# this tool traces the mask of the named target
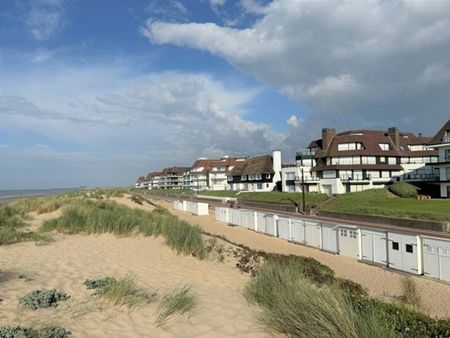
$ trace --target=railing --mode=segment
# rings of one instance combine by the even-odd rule
[[[320,179],[320,177],[306,176],[304,176],[304,181],[307,182],[318,182]],[[295,176],[295,181],[299,181],[300,182],[302,181],[302,177],[298,176]]]
[[[306,151],[302,151],[296,152],[296,159],[307,158],[313,158],[315,155],[315,153],[311,151],[305,150]]]
[[[439,175],[433,174],[405,174],[404,177],[405,180],[422,180],[435,181],[439,181],[440,178]]]
[[[340,179],[343,181],[367,181],[371,180],[371,176],[370,175],[362,176],[357,176],[343,175],[345,176],[340,176]]]

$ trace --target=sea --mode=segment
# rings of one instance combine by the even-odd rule
[[[46,196],[64,193],[66,192],[79,190],[83,188],[60,188],[58,189],[34,189],[12,190],[0,190],[0,204],[5,204],[17,199],[27,197],[33,197]]]

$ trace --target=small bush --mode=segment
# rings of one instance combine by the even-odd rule
[[[415,308],[420,308],[421,306],[421,300],[415,281],[410,277],[405,277],[402,281],[402,295],[401,299],[404,304],[407,305],[411,306]]]
[[[155,324],[158,327],[165,325],[170,317],[176,313],[182,314],[193,311],[197,305],[197,300],[195,296],[191,293],[191,287],[187,286],[184,286],[179,288],[164,296],[161,302],[158,310],[158,314],[156,319]]]
[[[389,186],[389,191],[398,196],[402,198],[416,198],[418,188],[413,185],[406,182],[396,182]]]
[[[68,338],[71,332],[59,327],[55,326],[47,326],[39,330],[29,328],[25,328],[17,326],[13,327],[14,326],[0,326],[0,338]]]
[[[29,309],[35,310],[41,308],[56,307],[60,301],[64,301],[71,297],[63,292],[59,291],[55,289],[51,289],[46,291],[38,290],[33,291],[24,296],[19,299],[19,303],[23,306]]]
[[[95,280],[91,280],[89,279],[85,280],[84,284],[87,288],[88,289],[103,289],[110,286],[111,284],[116,282],[115,278],[111,277],[106,277],[104,278]]]
[[[150,293],[140,289],[137,286],[135,280],[132,276],[128,276],[117,280],[111,277],[107,277],[99,280],[90,280],[84,283],[89,288],[96,289],[95,295],[98,295],[106,299],[114,305],[118,305],[120,306],[125,305],[130,308],[138,305],[139,304],[144,304],[149,303],[155,300],[157,296],[156,292]]]

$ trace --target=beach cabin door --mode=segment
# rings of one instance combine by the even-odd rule
[[[358,242],[357,237],[358,237],[356,228],[350,227],[341,226],[339,229],[339,235],[338,239],[339,241],[338,245],[339,249],[339,254],[346,256],[355,258],[359,258],[358,255]]]
[[[321,232],[322,244],[322,250],[329,251],[327,252],[337,253],[338,244],[337,230],[333,228],[336,226],[329,224],[322,224],[321,228],[322,234]]]
[[[388,233],[388,249],[389,267],[407,272],[413,273],[417,274],[417,240],[415,236],[406,235],[400,234]]]
[[[321,248],[321,227],[319,223],[317,223],[305,221],[305,236],[306,244],[314,247]]]
[[[450,282],[450,242],[442,240],[427,238],[423,238],[423,245],[424,275]]]
[[[385,265],[387,264],[387,248],[386,233],[382,232],[371,231],[363,229],[362,232],[362,260],[369,261]]]
[[[303,220],[297,219],[291,219],[291,240],[300,243],[304,244],[305,242],[305,225]]]

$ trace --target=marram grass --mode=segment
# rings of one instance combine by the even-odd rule
[[[182,314],[194,311],[197,306],[197,300],[196,296],[192,292],[190,286],[183,286],[179,288],[172,291],[164,296],[161,301],[159,307],[157,317],[154,324],[158,327],[163,326],[167,324],[171,316],[177,313]]]
[[[113,233],[117,235],[126,235],[138,230],[146,236],[157,236],[161,235],[165,238],[167,245],[180,254],[192,255],[200,259],[205,258],[206,252],[201,230],[199,227],[180,220],[165,210],[158,208],[151,212],[126,207],[113,202],[85,200],[77,200],[68,205],[65,209],[61,217],[44,222],[41,229],[43,232],[55,230],[66,233]]]

